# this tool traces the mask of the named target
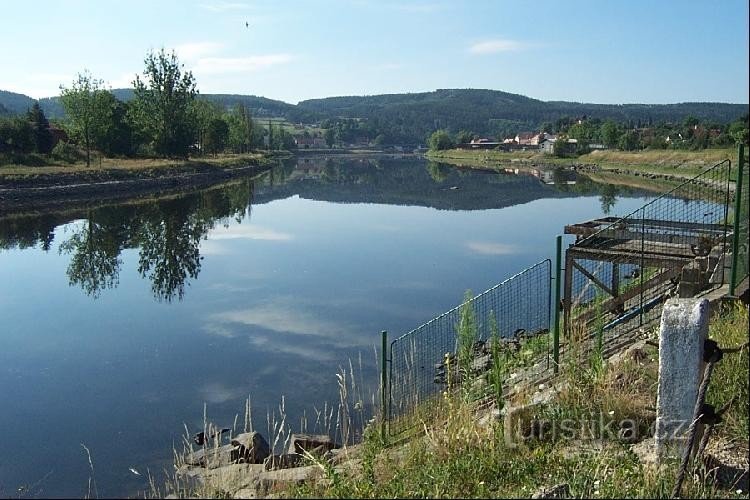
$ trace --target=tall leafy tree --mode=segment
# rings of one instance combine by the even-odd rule
[[[438,130],[433,132],[428,139],[428,143],[429,149],[434,150],[443,150],[452,148],[454,145],[452,138],[446,130]]]
[[[146,56],[143,78],[137,75],[134,81],[134,99],[131,105],[131,112],[133,120],[156,154],[169,157],[186,157],[196,137],[197,125],[194,109],[194,103],[197,94],[196,85],[192,72],[183,70],[174,51],[168,54],[162,49],[157,53],[151,52]]]
[[[235,152],[242,153],[248,152],[253,146],[254,140],[254,125],[249,111],[244,104],[240,102],[237,105],[228,116],[227,120],[229,127],[229,136],[228,138],[229,144]]]
[[[70,88],[60,86],[61,94],[60,98],[69,120],[69,128],[73,136],[83,141],[86,152],[86,159],[87,167],[90,166],[90,152],[93,146],[101,141],[111,127],[115,100],[114,96],[108,91],[103,88],[103,81],[96,79],[85,69],[84,72],[78,74],[77,79]]]
[[[223,151],[226,146],[227,140],[229,136],[229,127],[227,123],[224,119],[218,117],[211,120],[206,130],[203,141],[204,150],[209,153],[215,154]]]
[[[620,135],[619,128],[615,122],[611,120],[606,120],[600,127],[599,134],[603,143],[608,147],[612,148],[616,146],[618,142]]]
[[[31,109],[27,113],[27,118],[31,125],[35,152],[43,154],[49,154],[52,149],[53,138],[50,131],[49,122],[43,112],[38,102],[35,102]]]

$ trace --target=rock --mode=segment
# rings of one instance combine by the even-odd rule
[[[549,487],[543,488],[538,491],[531,496],[532,499],[551,499],[570,498],[570,489],[568,483],[562,483]]]
[[[249,432],[238,435],[231,440],[231,444],[238,447],[237,454],[238,462],[257,464],[262,464],[265,459],[270,455],[270,448],[267,442],[259,432]]]
[[[337,444],[327,435],[292,434],[288,450],[288,454],[303,454],[303,450],[310,453],[322,455],[328,451],[335,448],[340,448],[340,445]]]
[[[492,359],[491,355],[487,354],[488,355],[483,355],[472,360],[471,365],[471,370],[475,373],[481,373],[489,370],[492,365]]]
[[[220,467],[224,465],[228,465],[235,462],[237,458],[237,452],[234,445],[229,444],[215,448],[206,448],[187,454],[184,461],[188,465],[212,468]]]
[[[258,482],[261,491],[264,495],[276,489],[286,488],[293,485],[299,485],[311,480],[322,478],[323,472],[320,467],[314,465],[309,466],[261,472]]]
[[[256,485],[261,473],[265,471],[262,464],[234,464],[214,469],[205,470],[202,474],[204,484],[209,487],[218,488],[224,490],[235,491],[247,488],[254,488]]]
[[[296,453],[287,453],[289,454],[277,455],[272,455],[266,458],[264,462],[264,469],[269,470],[284,469],[297,467],[303,463],[303,456]]]

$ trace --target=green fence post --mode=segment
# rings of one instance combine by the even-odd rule
[[[738,144],[738,171],[735,189],[734,217],[733,226],[732,257],[730,280],[730,287],[729,292],[730,296],[734,296],[736,291],[739,254],[739,232],[742,204],[742,190],[744,163],[744,144]]]
[[[381,410],[382,414],[381,423],[381,436],[384,444],[386,441],[386,425],[388,413],[387,408],[387,331],[383,330],[381,333],[382,337],[381,364]]]
[[[553,306],[552,330],[553,336],[553,351],[554,373],[558,373],[559,367],[559,339],[560,335],[559,328],[560,299],[561,283],[561,267],[562,245],[562,236],[559,234],[556,238],[556,260],[555,283],[555,290]]]

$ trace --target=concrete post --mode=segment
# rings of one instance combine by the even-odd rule
[[[658,460],[681,457],[687,440],[687,431],[693,419],[693,413],[704,369],[703,353],[705,340],[708,334],[709,302],[705,299],[680,299],[668,299],[663,309],[661,320],[659,344],[659,363],[656,428],[655,432],[656,452]]]

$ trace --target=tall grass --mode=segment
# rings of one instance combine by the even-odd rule
[[[667,498],[674,484],[676,463],[668,463],[659,468],[644,466],[630,449],[632,435],[616,436],[608,440],[575,440],[534,438],[520,443],[508,443],[505,439],[503,422],[478,419],[474,402],[464,396],[464,391],[447,392],[431,404],[431,419],[419,421],[421,432],[408,442],[389,447],[377,439],[378,432],[366,432],[361,471],[354,473],[336,472],[334,481],[326,486],[310,485],[292,490],[288,494],[304,497],[364,498],[443,497],[528,497],[542,487],[565,483],[569,485],[570,496],[588,498]],[[581,326],[574,326],[561,370],[563,383],[557,398],[536,409],[532,417],[544,417],[553,423],[572,418],[583,421],[595,414],[613,420],[633,419],[639,438],[648,437],[655,415],[658,357],[656,346],[640,343],[617,361],[603,362],[599,368],[583,362],[592,340]],[[709,401],[718,406],[736,397],[738,403],[730,408],[722,433],[747,441],[748,383],[748,359],[746,350],[737,354],[728,354],[716,368],[714,381],[709,392]],[[729,312],[711,321],[711,335],[723,346],[736,346],[747,341],[748,309],[735,305]],[[736,498],[734,490],[722,490],[696,476],[685,484],[682,496],[701,498]]]

